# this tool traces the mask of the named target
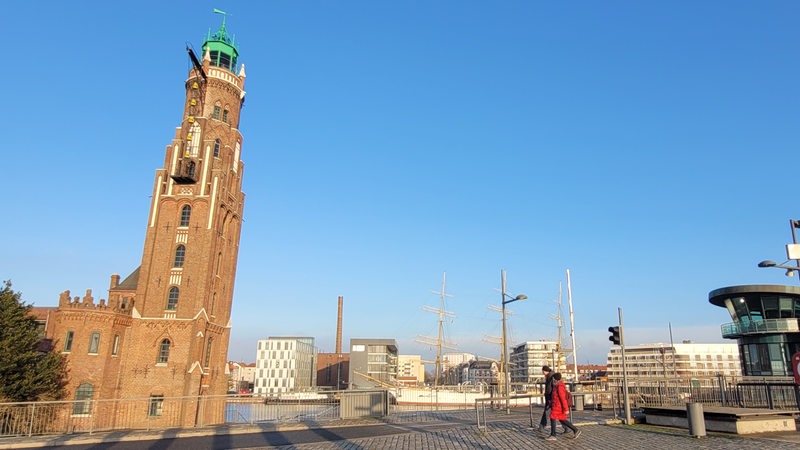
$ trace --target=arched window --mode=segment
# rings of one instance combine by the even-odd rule
[[[189,225],[190,218],[191,214],[191,206],[187,205],[184,205],[181,211],[180,222],[179,226],[182,227],[188,227]]]
[[[185,252],[185,245],[179,245],[176,249],[173,264],[173,268],[182,268],[184,264]]]
[[[81,383],[76,391],[73,406],[73,414],[80,415],[87,415],[91,413],[91,400],[93,396],[94,386],[89,383]]]
[[[228,122],[228,116],[229,112],[228,109],[224,109],[223,112],[222,117],[222,121],[226,123]]]
[[[213,337],[209,337],[207,343],[204,365],[205,368],[208,368],[210,364],[211,353],[213,341]]]
[[[170,344],[171,344],[169,339],[165,339],[161,341],[159,348],[159,352],[157,358],[157,364],[166,364],[168,361],[170,349]]]
[[[214,147],[213,154],[214,157],[219,157],[220,154],[221,142],[219,139],[216,139],[214,143]]]
[[[168,300],[165,310],[175,311],[177,307],[179,296],[179,288],[174,286],[169,289]]]

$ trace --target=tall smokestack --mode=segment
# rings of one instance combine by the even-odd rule
[[[342,354],[342,325],[343,303],[343,296],[338,296],[338,305],[337,326],[336,335],[335,354]]]

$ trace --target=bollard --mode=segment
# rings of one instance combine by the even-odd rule
[[[702,437],[706,436],[703,407],[702,403],[687,403],[687,414],[689,433],[692,437]]]

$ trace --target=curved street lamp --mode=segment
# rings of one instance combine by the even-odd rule
[[[771,260],[763,260],[756,265],[760,268],[774,268],[785,269],[786,271],[785,275],[791,277],[795,275],[795,272],[800,272],[800,244],[798,244],[797,237],[795,229],[800,228],[800,220],[789,219],[790,227],[792,234],[793,244],[786,244],[787,260],[780,264],[777,263]],[[787,265],[794,260],[795,265]]]
[[[504,269],[501,273],[501,292],[502,314],[502,338],[503,362],[502,366],[504,381],[504,385],[506,401],[506,413],[510,415],[510,406],[509,402],[510,392],[510,372],[509,367],[507,338],[506,329],[506,309],[505,305],[517,301],[527,299],[527,296],[523,294],[518,295],[515,297],[507,294],[505,289],[506,285],[506,278]]]

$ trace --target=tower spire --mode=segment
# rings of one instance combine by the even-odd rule
[[[235,41],[235,37],[228,34],[226,28],[226,21],[227,13],[218,9],[214,9],[214,14],[221,14],[223,17],[222,24],[216,32],[212,33],[210,28],[202,47],[203,54],[209,53],[211,62],[211,65],[223,68],[235,73],[238,56],[238,50]]]

